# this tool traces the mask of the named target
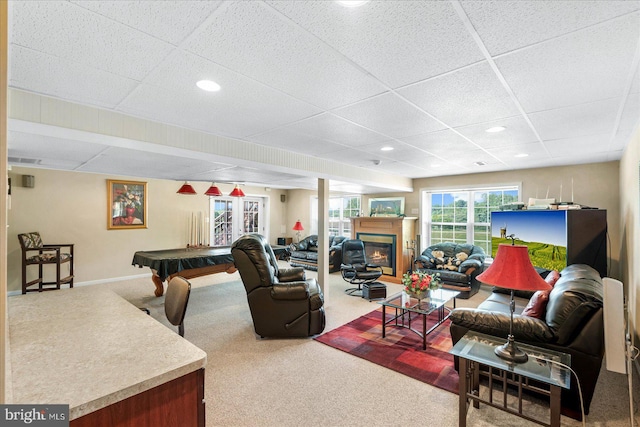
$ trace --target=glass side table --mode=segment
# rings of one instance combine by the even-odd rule
[[[469,331],[454,346],[449,353],[459,357],[459,427],[466,427],[468,401],[472,401],[474,408],[479,408],[479,404],[482,403],[545,426],[560,427],[561,388],[570,388],[570,370],[560,364],[570,366],[570,355],[525,344],[518,344],[518,347],[529,355],[528,362],[517,364],[509,363],[495,354],[493,349],[505,343],[506,339]],[[550,405],[550,422],[547,423],[525,414],[522,409],[522,390],[530,390],[549,397]],[[517,409],[507,405],[507,390],[509,386],[517,388]],[[480,383],[479,378],[481,374],[488,376],[488,399],[480,398]],[[494,397],[494,391],[500,391],[494,387],[501,386],[502,398],[500,404]],[[548,384],[549,390],[539,386],[539,383]],[[486,367],[486,371],[481,373],[481,365]]]

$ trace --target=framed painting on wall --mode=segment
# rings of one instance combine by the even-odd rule
[[[395,198],[373,198],[369,199],[369,208],[371,216],[389,216],[394,217],[404,215],[404,211],[405,197],[397,197]]]
[[[108,193],[107,206],[107,229],[130,229],[147,228],[147,182],[116,180],[107,180]]]

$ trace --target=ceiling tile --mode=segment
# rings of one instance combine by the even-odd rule
[[[331,152],[344,149],[345,146],[328,141],[309,135],[305,135],[284,127],[246,138],[252,142],[309,155],[314,155]]]
[[[640,12],[610,21],[605,24],[585,29],[496,59],[496,64],[526,112],[533,112],[621,96],[629,75],[634,54],[640,33]]]
[[[157,120],[225,136],[238,138],[268,130],[284,124],[317,114],[320,110],[314,107],[211,62],[186,52],[178,52],[162,64],[121,106],[121,110]],[[195,82],[206,77],[217,82],[223,88],[218,92],[205,92],[196,87]]]
[[[577,1],[537,0],[535,1],[462,1],[461,5],[489,52],[493,55],[507,52],[572,32],[640,9],[640,3],[627,1]]]
[[[393,138],[400,138],[429,132],[444,129],[443,125],[394,93],[385,93],[385,94],[370,98],[358,103],[332,111],[337,115]]]
[[[85,104],[89,104],[107,108],[115,108],[138,84],[133,80],[119,76],[75,62],[66,61],[58,57],[13,45],[9,73],[9,83],[11,87],[23,89]]]
[[[514,144],[507,146],[501,146],[488,149],[486,150],[496,158],[509,165],[518,164],[518,168],[527,163],[539,159],[544,159],[548,160],[550,156],[545,146],[539,142],[532,142],[534,143]],[[527,153],[527,157],[516,157],[517,155],[521,155]]]
[[[169,44],[142,32],[99,15],[66,1],[57,1],[12,2],[13,18],[11,38],[13,44],[55,56],[94,68],[140,81],[150,71],[174,48]]]
[[[391,140],[360,146],[356,148],[374,157],[384,161],[414,161],[418,158],[420,163],[428,157],[432,157],[429,154],[413,146],[401,141],[395,140]],[[394,149],[390,151],[382,151],[382,147],[391,147]]]
[[[400,1],[372,1],[359,8],[348,9],[330,1],[269,1],[268,3],[290,19],[357,63],[383,82],[393,88],[419,81],[482,60],[482,55],[449,2]]]
[[[117,147],[110,147],[78,170],[87,172],[144,177],[153,176],[164,179],[187,180],[192,176],[203,172],[221,167],[221,165],[204,160],[195,159],[128,149]]]
[[[299,133],[310,135],[347,146],[354,147],[388,140],[388,137],[349,122],[332,114],[322,114],[287,126],[292,130]]]
[[[537,138],[534,132],[523,116],[516,116],[489,122],[454,128],[455,130],[470,139],[481,147],[485,148],[489,148],[514,145],[537,141]],[[505,127],[505,131],[492,133],[485,130],[497,126]]]
[[[430,114],[452,127],[467,125],[513,116],[519,114],[519,110],[486,61],[472,66],[398,90],[399,94],[410,100]]]
[[[450,151],[473,151],[479,148],[452,130],[444,130],[402,139],[402,141],[414,147],[434,154],[447,156]]]
[[[90,143],[82,141],[77,141],[21,132],[8,131],[8,153],[9,157],[16,157],[24,159],[31,159],[36,160],[38,164],[43,166],[50,165],[65,165],[69,167],[75,168],[93,157],[109,148],[104,145]]]
[[[367,167],[371,168],[376,167],[374,161],[378,158],[374,155],[368,154],[356,149],[348,148],[342,150],[326,153],[318,154],[316,157],[327,159],[336,162],[361,167]]]
[[[95,1],[79,1],[71,0],[77,5],[136,29],[172,44],[177,45],[195,30],[222,2],[218,1],[174,1],[164,0],[159,2],[147,1],[109,1],[105,0]]]
[[[572,155],[577,159],[579,159],[585,156],[589,158],[595,153],[605,153],[608,149],[608,145],[610,134],[595,134],[593,135],[586,135],[581,137],[558,139],[546,144],[551,156],[555,158]]]
[[[545,141],[600,134],[610,134],[613,132],[618,105],[618,100],[609,100],[579,105],[531,114],[529,116],[540,137]]]
[[[307,102],[328,109],[347,104],[382,92],[386,89],[369,75],[351,64],[315,38],[284,19],[269,8],[265,8],[260,2],[248,2],[244,1],[229,5],[195,37],[184,45],[185,49],[239,72]]]

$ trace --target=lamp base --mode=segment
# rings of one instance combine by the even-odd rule
[[[528,359],[528,355],[523,351],[518,348],[514,341],[512,337],[509,337],[508,341],[503,345],[495,348],[494,353],[499,357],[509,362],[516,363],[525,363]]]

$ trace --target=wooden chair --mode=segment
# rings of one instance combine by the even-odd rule
[[[22,294],[29,292],[41,292],[45,290],[49,290],[60,289],[61,284],[69,284],[70,288],[73,288],[74,269],[74,244],[43,244],[40,234],[37,231],[28,233],[18,234],[18,238],[22,249]],[[45,282],[44,278],[44,265],[55,265],[56,272],[54,281]],[[27,281],[27,266],[38,265],[38,277],[32,281]],[[61,265],[69,263],[69,275],[65,277],[61,277]],[[63,248],[69,248],[68,252],[62,252]],[[29,288],[37,284],[37,288]]]

